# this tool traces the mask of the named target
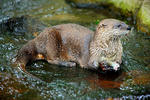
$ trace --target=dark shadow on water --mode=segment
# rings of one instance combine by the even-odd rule
[[[122,84],[125,77],[126,77],[126,73],[125,72],[121,72],[123,71],[121,70],[117,71],[110,71],[104,72],[100,71],[102,72],[97,72],[97,76],[92,76],[92,75],[87,77],[86,79],[91,85],[94,90],[95,87],[95,89],[99,87],[99,88],[108,89],[119,89],[121,84]],[[94,74],[94,71],[93,72]]]
[[[86,80],[90,85],[93,89],[99,87],[99,88],[108,89],[119,89],[119,88],[123,81],[126,76],[126,73],[121,70],[115,71],[109,71],[105,72],[93,70],[89,70],[80,68],[79,66],[75,67],[72,68],[68,67],[53,65],[49,64],[48,62],[44,60],[39,60],[41,61],[36,61],[32,63],[28,63],[27,67],[26,68],[28,72],[29,72],[43,81],[50,83],[54,80],[59,80],[57,79],[64,80],[68,80],[69,82],[70,78],[72,80],[76,80],[76,78],[79,78],[78,82],[79,81],[81,81]]]

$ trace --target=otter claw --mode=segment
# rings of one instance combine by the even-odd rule
[[[118,63],[114,62],[112,62],[111,65],[116,72],[120,66]]]
[[[98,66],[98,62],[96,61],[93,62],[94,67],[97,67]]]
[[[117,71],[120,67],[120,65],[118,63],[114,62],[102,62],[101,61],[100,66],[103,70],[112,70]]]
[[[71,62],[69,63],[68,61],[68,66],[72,67],[76,66],[76,63]]]

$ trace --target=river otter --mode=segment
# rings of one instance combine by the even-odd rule
[[[99,23],[97,27],[96,32],[94,32],[83,26],[75,24],[64,24],[58,25],[48,28],[47,28],[42,32],[34,39],[30,41],[19,50],[16,58],[16,62],[17,64],[21,64],[22,68],[25,69],[24,68],[28,62],[33,61],[39,59],[44,59],[48,61],[48,62],[52,64],[56,64],[64,66],[76,66],[76,62],[77,63],[83,68],[92,68],[97,69],[100,65],[104,71],[105,70],[107,69],[102,66],[107,64],[113,66],[114,70],[117,70],[120,65],[121,61],[122,53],[122,45],[120,39],[120,38],[128,33],[131,29],[130,27],[123,22],[115,19],[104,19]]]

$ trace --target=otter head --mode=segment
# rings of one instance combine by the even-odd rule
[[[98,33],[106,37],[106,36],[110,38],[118,38],[128,34],[131,29],[131,27],[123,22],[119,20],[113,19],[106,19],[102,20],[99,24],[97,28],[97,33]]]
[[[120,63],[118,63],[118,61],[121,62],[122,50],[122,46],[120,40],[120,38],[129,33],[131,29],[128,25],[121,21],[114,19],[105,19],[101,21],[97,27],[95,35],[93,41],[91,42],[90,49],[90,53],[91,57],[89,61],[89,65],[93,65],[91,66],[96,69],[99,68],[99,65],[102,65],[103,69],[109,70],[110,69],[110,65],[114,70],[116,70],[120,67]],[[119,53],[121,54],[116,54]],[[103,63],[105,64],[100,64]],[[105,66],[106,64],[106,68]]]

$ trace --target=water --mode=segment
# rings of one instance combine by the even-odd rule
[[[122,71],[115,73],[110,73],[104,74],[95,72],[90,70],[82,69],[78,67],[72,68],[63,67],[49,64],[45,61],[37,61],[27,66],[26,70],[41,80],[38,80],[17,69],[12,65],[12,61],[15,56],[17,52],[27,41],[32,39],[41,31],[46,27],[62,23],[75,23],[83,25],[95,31],[96,21],[105,18],[118,18],[125,21],[130,22],[130,18],[125,19],[120,17],[120,13],[115,13],[108,10],[104,10],[104,8],[96,9],[80,9],[72,8],[63,1],[65,0],[41,0],[37,1],[33,0],[4,0],[0,2],[0,27],[0,67],[0,99],[4,100],[8,99],[29,100],[38,100],[57,99],[61,99],[70,100],[77,99],[82,100],[106,98],[108,99],[115,98],[135,99],[138,98],[146,99],[150,98],[150,61],[150,36],[147,36],[145,33],[137,32],[135,28],[132,33],[127,38],[122,40],[124,51],[122,69]],[[12,24],[8,26],[8,18],[10,23]],[[131,23],[132,27],[135,25]]]

